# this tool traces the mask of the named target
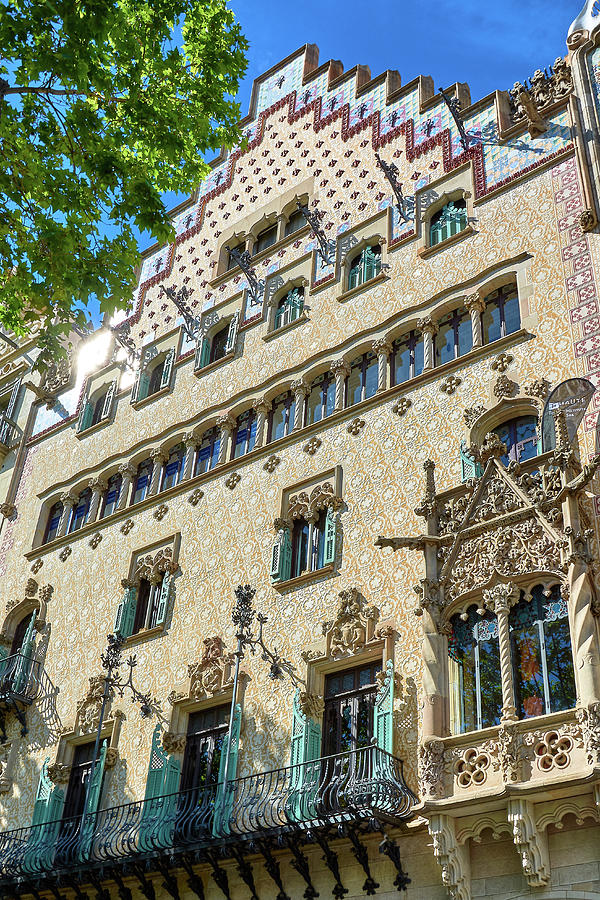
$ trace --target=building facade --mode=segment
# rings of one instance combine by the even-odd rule
[[[256,80],[244,128],[248,145],[218,159],[193,198],[174,212],[176,241],[145,253],[131,315],[89,338],[32,398],[26,426],[6,444],[15,461],[0,539],[3,595],[0,894],[7,897],[167,898],[337,898],[404,893],[407,898],[600,900],[600,732],[598,419],[599,347],[600,17],[591,1],[569,30],[566,55],[542,72],[475,102],[460,83],[442,95],[424,75],[402,87],[398,73],[318,63],[317,47],[308,44]],[[582,420],[546,403],[554,388],[575,377],[590,401]],[[107,672],[127,677],[129,656],[137,694],[106,682]],[[249,626],[265,645],[241,644]],[[250,606],[261,616],[243,624]]]

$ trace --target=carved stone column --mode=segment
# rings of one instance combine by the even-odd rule
[[[132,481],[136,473],[136,469],[126,462],[120,466],[118,470],[122,477],[122,481],[117,506],[117,510],[123,509],[128,505],[130,492]]]
[[[89,481],[88,485],[92,492],[89,510],[86,524],[92,523],[96,521],[98,515],[101,498],[103,493],[107,487],[107,482],[100,478],[94,478]]]
[[[501,722],[514,721],[517,717],[516,713],[514,681],[510,645],[509,622],[509,613],[512,606],[519,601],[520,592],[517,586],[511,583],[499,584],[492,588],[483,592],[483,601],[486,608],[497,616],[503,704]]]
[[[256,435],[254,447],[256,449],[262,447],[265,441],[265,430],[267,419],[267,415],[271,408],[271,403],[263,399],[254,400],[253,407],[256,413]]]
[[[56,536],[60,537],[65,535],[68,527],[73,509],[78,499],[77,495],[70,492],[66,492],[61,495],[60,499],[63,504],[63,511],[59,523]]]
[[[472,332],[473,348],[482,346],[483,342],[483,338],[481,316],[485,308],[485,302],[477,291],[465,298],[465,305],[471,317]]]
[[[155,448],[150,453],[150,457],[153,461],[153,465],[151,478],[147,496],[152,496],[158,493],[162,472],[163,466],[168,457],[165,451],[160,448]]]
[[[350,366],[344,359],[340,359],[331,363],[330,370],[335,378],[335,411],[344,409],[345,391],[345,380],[350,372]]]
[[[192,477],[195,457],[195,451],[198,445],[199,439],[197,435],[193,432],[184,434],[183,441],[185,448],[185,458],[182,476],[182,481],[187,481]]]
[[[219,451],[217,465],[220,465],[227,461],[230,452],[231,436],[236,424],[235,419],[227,413],[218,418],[216,424],[220,431],[220,438]]]
[[[372,344],[372,350],[377,355],[378,363],[378,392],[385,391],[389,385],[388,368],[389,370],[388,362],[392,347],[391,343],[386,338],[375,340]]]
[[[294,394],[295,404],[294,424],[293,429],[295,431],[303,427],[304,422],[305,400],[310,391],[310,387],[302,377],[292,382],[291,389]]]
[[[438,326],[429,315],[417,320],[417,329],[424,335],[424,371],[433,368],[435,364],[434,351],[434,337],[438,331]]]

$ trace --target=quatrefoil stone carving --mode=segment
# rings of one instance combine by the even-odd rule
[[[570,761],[570,755],[573,748],[573,741],[569,735],[561,735],[556,731],[549,731],[543,735],[540,741],[534,746],[534,753],[537,760],[538,767],[542,772],[547,772],[554,768],[563,769],[569,765]]]
[[[408,410],[412,405],[412,401],[406,397],[402,397],[394,403],[392,407],[392,411],[401,417],[405,415]]]
[[[491,760],[488,754],[475,748],[470,748],[465,750],[462,756],[455,764],[455,773],[459,786],[466,788],[472,785],[479,786],[483,784],[487,778],[487,771],[490,765]]]

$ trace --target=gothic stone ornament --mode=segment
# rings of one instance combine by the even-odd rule
[[[168,506],[165,504],[160,504],[158,508],[153,512],[153,517],[159,521],[161,521],[168,512]]]
[[[546,832],[537,828],[533,803],[523,798],[508,798],[508,819],[512,826],[514,843],[521,857],[523,870],[528,882],[531,887],[542,887],[548,884],[550,880],[550,867],[547,836]]]
[[[48,766],[47,772],[48,776],[53,783],[59,785],[66,784],[69,780],[71,772],[71,766],[59,763],[55,763],[52,765]]]
[[[135,524],[132,519],[127,519],[121,526],[120,530],[122,534],[127,535],[133,528]]]
[[[299,698],[299,703],[302,713],[309,718],[315,721],[320,721],[324,710],[324,699],[318,695],[309,694],[305,692],[301,692]]]
[[[100,532],[96,532],[89,541],[89,545],[92,549],[96,549],[99,545],[103,538],[102,534]]]
[[[579,708],[576,713],[576,717],[580,726],[589,765],[596,767],[600,767],[600,702],[596,702],[587,707]]]
[[[440,390],[448,396],[449,396],[456,392],[458,386],[462,383],[462,379],[460,377],[450,374],[440,385]]]
[[[579,225],[584,233],[593,231],[598,223],[594,210],[590,208],[586,208],[579,214]]]
[[[525,386],[524,391],[527,396],[530,396],[540,401],[544,401],[547,397],[550,391],[551,383],[543,377],[538,379],[534,379],[532,382]]]
[[[197,506],[199,502],[204,496],[204,492],[200,489],[196,488],[190,495],[188,498],[188,502],[193,506]]]
[[[492,760],[492,764],[495,771],[500,771],[505,784],[510,784],[516,782],[520,779],[522,748],[522,738],[518,731],[515,723],[503,723],[499,728],[497,738],[486,742],[483,746],[483,750],[489,754]]]
[[[419,750],[419,781],[421,793],[425,799],[435,799],[442,795],[444,778],[444,743],[439,740],[428,740],[421,744]]]
[[[162,742],[165,752],[169,754],[180,754],[184,752],[187,736],[184,734],[179,734],[169,731],[164,731],[162,734]]]
[[[31,567],[31,570],[34,575],[38,573],[42,567],[43,565],[43,561],[42,559],[39,559],[35,560]]]
[[[538,769],[542,772],[549,772],[553,769],[563,769],[569,766],[574,745],[573,738],[569,735],[552,730],[543,734],[536,742],[533,748],[534,755]]]
[[[133,579],[133,583],[138,584],[141,579],[145,579],[152,584],[157,584],[165,573],[172,575],[177,571],[177,565],[173,559],[173,551],[171,547],[166,547],[161,549],[154,554],[147,554],[138,560],[134,572]],[[122,586],[126,587],[129,585],[125,584]]]
[[[226,690],[233,685],[233,676],[232,671],[235,659],[234,654],[226,651],[224,643],[220,637],[215,636],[204,640],[204,649],[200,662],[189,666],[188,671],[190,678],[189,698],[195,700],[200,700]]]
[[[471,786],[480,786],[484,784],[487,778],[487,774],[491,764],[491,760],[489,754],[473,747],[460,751],[460,757],[456,762],[454,768],[457,784],[462,788],[467,788]]]
[[[275,455],[271,455],[266,461],[263,466],[264,470],[272,474],[280,463],[281,461],[279,457]]]
[[[428,829],[432,839],[434,856],[441,868],[441,878],[452,900],[471,900],[471,886],[469,856],[468,846],[459,844],[456,837],[456,820],[449,815],[435,814],[429,817]]]
[[[3,502],[5,503],[0,504],[0,513],[4,518],[9,519],[13,517],[16,512],[16,506],[11,503]]]
[[[322,440],[317,437],[313,437],[303,446],[303,451],[309,455],[315,455],[317,451],[322,444]]]
[[[114,768],[118,760],[118,749],[115,747],[110,747],[106,749],[105,763],[105,767],[108,769]]]
[[[495,358],[491,364],[491,369],[500,373],[504,373],[514,360],[514,358],[512,355],[505,352],[502,352]]]
[[[353,587],[339,592],[340,601],[335,620],[323,622],[322,631],[326,639],[326,657],[334,659],[355,654],[374,638],[374,627],[379,614],[375,606],[365,606],[365,600],[357,589]]]
[[[287,515],[292,519],[301,518],[309,519],[317,517],[321,510],[331,508],[335,511],[339,509],[343,502],[335,493],[333,485],[327,481],[314,487],[309,493],[303,491],[289,498]],[[283,521],[284,528],[289,523]]]
[[[495,432],[488,432],[485,436],[483,444],[479,452],[481,462],[485,465],[490,458],[500,459],[507,451],[506,445]]]
[[[241,480],[241,476],[236,472],[232,472],[234,473],[229,474],[225,480],[225,485],[231,490],[233,490]]]
[[[481,404],[465,409],[464,414],[464,421],[468,428],[472,427],[486,411],[486,407]]]
[[[364,427],[366,423],[365,420],[360,418],[361,417],[356,417],[348,424],[346,429],[348,433],[357,436]]]
[[[412,400],[407,397],[402,397],[394,403],[392,407],[392,411],[400,417],[404,416],[412,405]]]
[[[71,554],[72,553],[72,549],[70,546],[66,546],[60,551],[59,555],[59,559],[63,562],[65,562]]]
[[[493,391],[494,395],[499,399],[506,398],[511,398],[518,392],[518,385],[505,375],[501,374],[496,381]]]
[[[77,703],[76,721],[74,730],[80,734],[89,734],[97,729],[100,719],[100,713],[104,689],[105,675],[99,675],[89,679],[89,687],[85,698]],[[108,707],[112,698],[109,695]]]

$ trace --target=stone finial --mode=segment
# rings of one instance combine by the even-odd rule
[[[495,432],[490,432],[485,435],[484,441],[480,451],[480,456],[481,462],[485,465],[490,458],[494,458],[499,459],[507,453],[507,446],[499,437]]]

